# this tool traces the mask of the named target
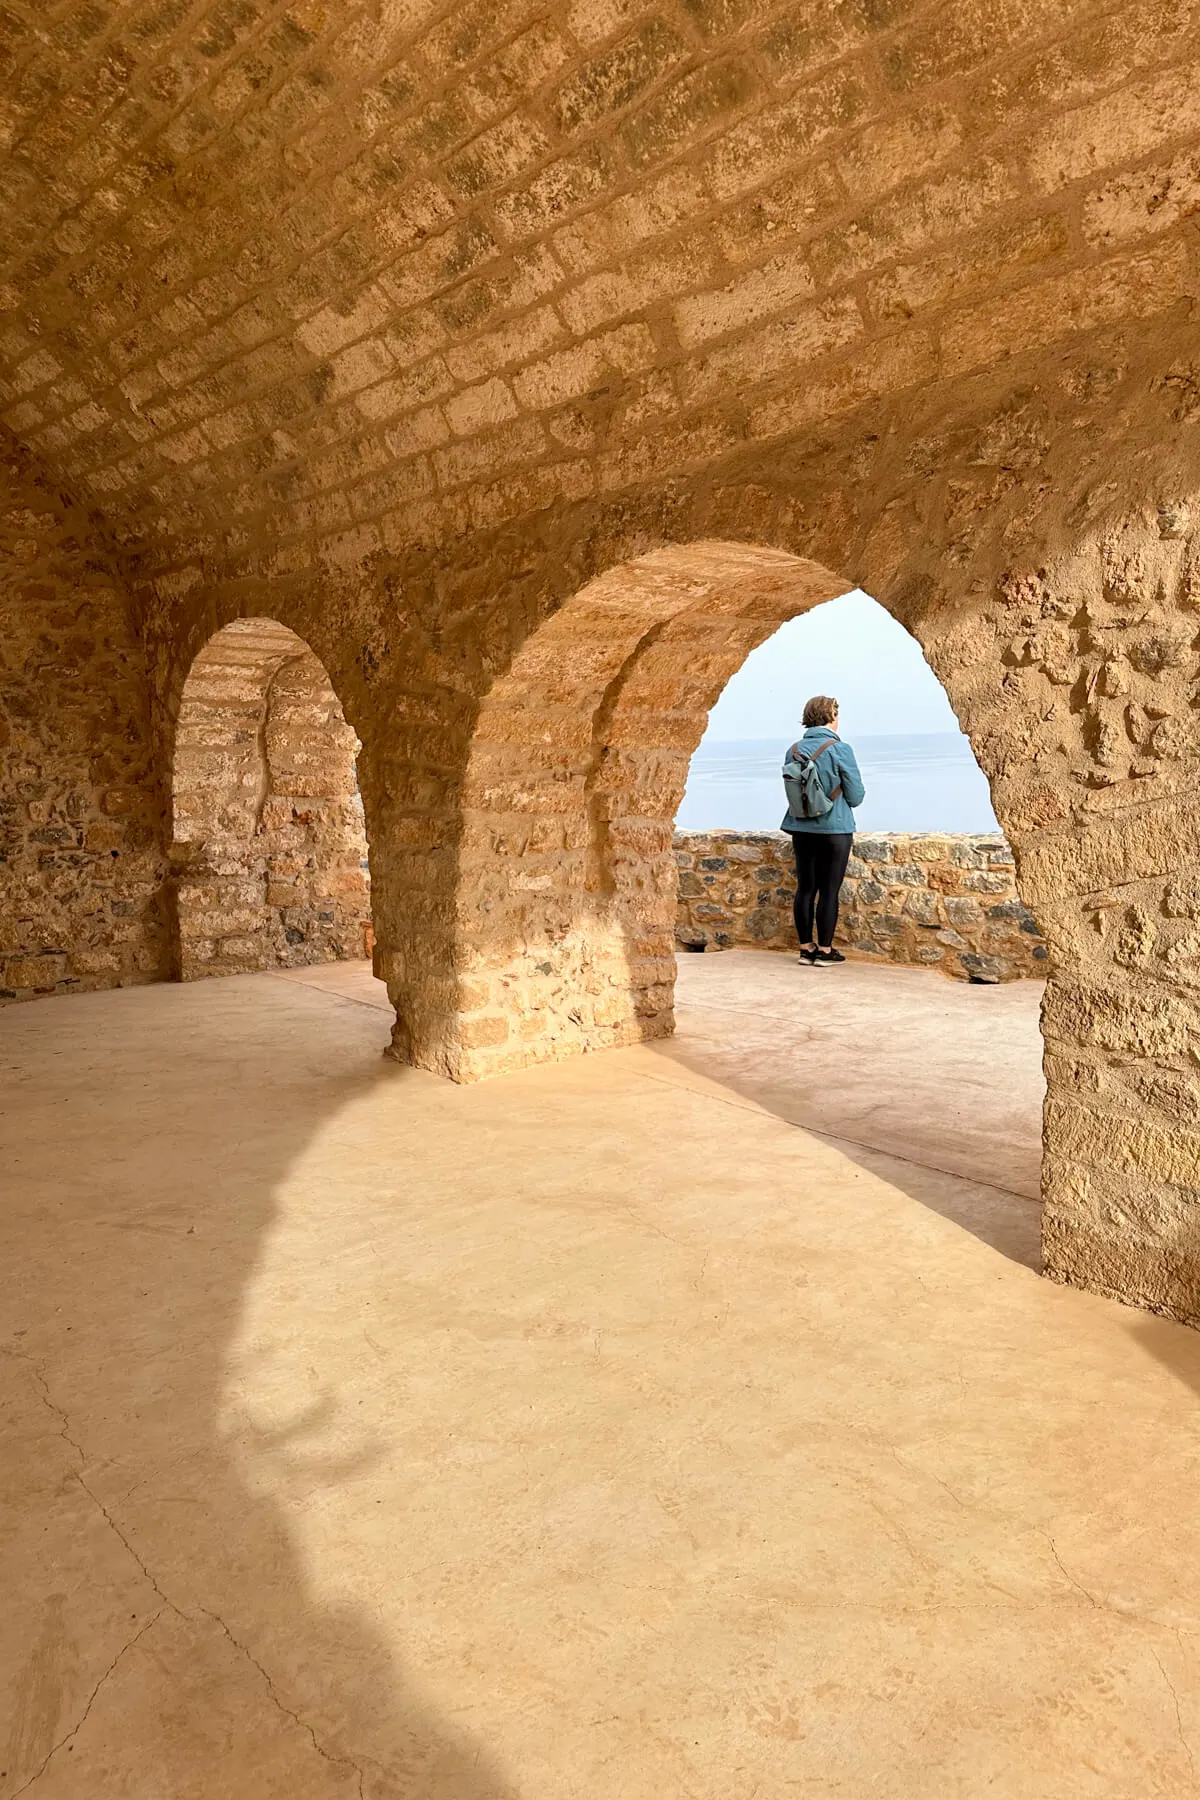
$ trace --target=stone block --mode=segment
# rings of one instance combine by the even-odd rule
[[[37,991],[50,991],[68,974],[68,964],[66,954],[50,953],[39,955],[8,958],[3,965],[3,984],[15,990],[30,989]]]
[[[940,863],[948,860],[952,840],[948,836],[941,834],[928,834],[911,837],[907,844],[907,860],[920,864]]]
[[[476,1015],[462,1017],[458,1022],[459,1043],[466,1049],[485,1048],[502,1044],[508,1040],[510,1027],[507,1017],[497,1015]]]
[[[939,922],[939,912],[937,896],[927,890],[920,890],[910,893],[905,901],[903,909],[904,915],[920,926],[929,927],[936,926]]]
[[[779,913],[761,906],[749,913],[744,920],[744,927],[751,940],[763,941],[779,935],[792,921],[786,919]]]
[[[118,822],[88,825],[84,834],[85,847],[90,853],[99,854],[119,853],[126,839],[126,827]]]
[[[217,955],[221,960],[232,963],[243,969],[256,969],[263,966],[266,946],[263,939],[257,935],[230,935],[220,937],[217,941]]]
[[[1138,989],[1103,986],[1083,979],[1060,977],[1048,986],[1043,1011],[1043,1029],[1048,1039],[1056,1039],[1104,1051],[1118,1051],[1162,1063],[1186,1056],[1193,1041],[1194,1029],[1191,1008],[1186,1000],[1152,988]]]
[[[962,952],[959,959],[970,980],[982,984],[994,984],[1003,981],[1010,973],[1008,966],[1003,960],[992,956],[970,952]]]
[[[748,64],[726,60],[702,67],[672,84],[632,117],[620,130],[621,143],[635,167],[644,168],[671,155],[681,144],[728,113],[740,109],[754,90],[754,76]]]
[[[1127,1118],[1060,1100],[1048,1099],[1045,1113],[1047,1140],[1056,1154],[1080,1163],[1123,1169],[1145,1180],[1162,1182],[1190,1193],[1200,1187],[1200,1132],[1183,1130],[1176,1125]]]
[[[1163,910],[1169,917],[1182,918],[1200,918],[1200,873],[1183,876],[1169,883],[1163,896]]]
[[[865,862],[874,863],[892,863],[895,859],[894,844],[886,838],[857,836],[855,840],[854,851],[858,858]]]
[[[963,876],[961,885],[964,890],[972,893],[995,894],[1009,893],[1012,889],[1012,878],[1003,873],[987,871],[971,871]]]
[[[676,30],[661,19],[652,18],[616,47],[583,66],[564,84],[552,106],[559,127],[568,134],[596,124],[610,112],[628,105],[633,99],[687,53],[687,47]]]

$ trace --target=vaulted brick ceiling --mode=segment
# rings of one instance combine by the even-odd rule
[[[429,538],[720,457],[882,395],[958,376],[1068,332],[1167,310],[1198,285],[1180,223],[1196,202],[1198,8],[1178,0],[956,0],[685,1],[648,8],[633,0],[469,0],[465,3],[230,0],[4,0],[0,81],[0,416],[55,477],[100,514],[111,539],[161,569],[203,547],[233,557],[247,542],[340,541],[350,559],[419,531]]]

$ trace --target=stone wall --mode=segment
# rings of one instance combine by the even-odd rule
[[[995,982],[1047,975],[1048,951],[1034,918],[1017,895],[1013,854],[1001,835],[876,833],[857,835],[844,886],[836,943],[849,957],[930,967],[962,980]],[[689,951],[740,945],[796,953],[792,908],[795,886],[792,840],[783,832],[676,832],[675,855],[680,874],[676,942]]]
[[[358,745],[320,661],[295,634],[269,619],[233,623],[214,637],[196,659],[186,685],[176,732],[173,799],[175,840],[172,849],[177,972],[183,979],[360,957],[367,953],[370,912],[366,835],[354,771]]]
[[[1200,1319],[1200,1144],[1197,1079],[1200,829],[1200,362],[1198,0],[799,6],[780,0],[590,0],[439,7],[111,6],[65,1],[8,9],[1,88],[0,420],[79,506],[137,604],[163,756],[196,655],[231,620],[277,618],[318,656],[358,737],[380,971],[396,1010],[395,1053],[460,1079],[670,1031],[676,886],[671,827],[707,711],[748,653],[797,612],[861,584],[918,638],[973,745],[1051,956],[1045,1177],[1046,1263],[1052,1275]],[[8,785],[18,830],[62,829],[64,842],[27,844],[37,930],[56,980],[75,941],[116,980],[154,961],[145,893],[113,894],[104,833],[126,872],[146,816],[113,800],[144,747],[124,610],[97,599],[30,648],[23,601],[11,654],[21,756]],[[63,745],[62,800],[24,791]],[[93,708],[108,765],[79,741]]]
[[[35,475],[22,457],[12,452],[0,461],[0,1002],[146,981],[166,973],[167,941],[163,894],[164,795],[151,763],[147,674],[126,591],[93,541],[87,522]]]

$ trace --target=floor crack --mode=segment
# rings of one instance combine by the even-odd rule
[[[1063,1562],[1055,1542],[1050,1532],[1042,1527],[1035,1527],[1046,1541],[1056,1565],[1066,1581],[1094,1608],[1100,1610],[1110,1610],[1067,1569]]]
[[[59,1435],[75,1454],[81,1465],[85,1459],[82,1447],[71,1435],[69,1418],[65,1411],[54,1401],[44,1374],[42,1370],[27,1353],[19,1351],[14,1353],[21,1360],[25,1361],[30,1370],[44,1404],[59,1422]]]
[[[95,1684],[77,1721],[65,1734],[54,1743],[39,1765],[19,1787],[13,1791],[12,1800],[16,1800],[40,1778],[56,1755],[75,1738],[85,1723],[100,1692],[110,1679],[123,1659],[158,1621],[165,1609],[160,1607],[139,1629],[120,1650]]]
[[[1194,1786],[1197,1771],[1195,1756],[1184,1728],[1179,1694],[1157,1650],[1150,1644],[1151,1652],[1173,1701],[1179,1740],[1188,1759],[1192,1774]],[[1176,1632],[1177,1639],[1183,1649],[1182,1637]]]
[[[70,1473],[109,1526],[162,1604],[151,1620],[125,1645],[97,1683],[77,1724],[55,1744],[37,1769],[13,1796],[13,1800],[41,1775],[55,1754],[80,1730],[96,1697],[121,1659],[167,1610],[186,1622],[195,1617],[171,1599],[119,1524],[81,1471],[86,1459],[81,1445],[71,1434],[69,1416],[54,1399],[42,1370],[27,1352],[19,1351],[13,1353],[28,1366],[45,1407],[59,1421],[59,1434],[79,1461]],[[260,1676],[275,1707],[305,1733],[319,1756],[333,1766],[351,1769],[356,1777],[359,1800],[365,1800],[365,1771],[353,1758],[334,1755],[323,1746],[310,1723],[282,1700],[265,1668],[219,1615],[198,1603],[195,1610],[209,1620]]]
[[[36,1383],[45,1406],[59,1422],[61,1437],[78,1458],[78,1466],[71,1471],[76,1482],[101,1515],[165,1608],[182,1618],[185,1614],[163,1589],[155,1576],[83,1473],[86,1458],[82,1447],[71,1434],[69,1416],[53,1397],[43,1371],[26,1353],[18,1353],[27,1364]]]
[[[356,1777],[360,1800],[364,1797],[365,1770],[352,1757],[335,1755],[323,1745],[311,1724],[283,1700],[276,1690],[270,1675],[246,1644],[237,1637],[223,1618],[206,1607],[201,1606],[197,1609],[220,1630],[229,1642],[260,1676],[275,1707],[305,1733],[319,1756],[333,1766],[352,1769]]]

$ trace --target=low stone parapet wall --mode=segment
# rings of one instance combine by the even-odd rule
[[[991,982],[1046,976],[1048,951],[1035,921],[1018,897],[1012,852],[1001,835],[875,833],[857,836],[844,887],[836,943],[850,957],[936,968],[955,978]],[[676,936],[680,947],[697,950],[741,946],[796,952],[792,913],[795,882],[791,838],[781,832],[676,832],[679,891]]]

